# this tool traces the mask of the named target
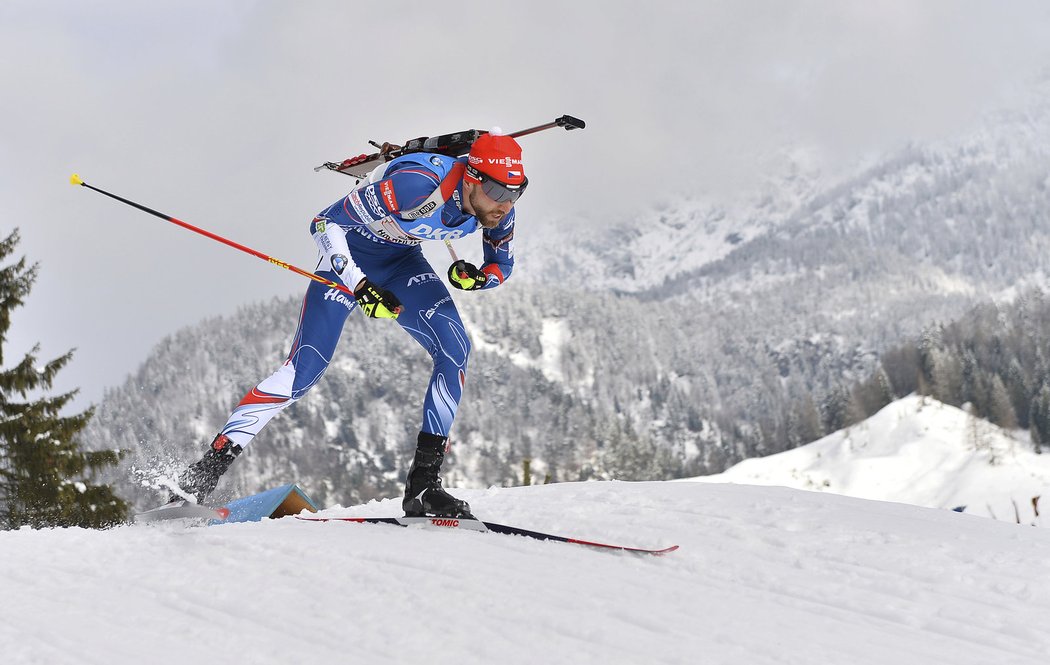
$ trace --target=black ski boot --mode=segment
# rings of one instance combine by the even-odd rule
[[[221,475],[226,472],[230,465],[243,450],[241,446],[233,443],[228,437],[220,433],[214,440],[201,460],[193,464],[181,474],[177,483],[184,493],[194,496],[198,504],[202,503],[215,488]],[[172,492],[169,497],[169,502],[183,500],[183,497]]]
[[[427,433],[420,432],[414,459],[408,473],[403,507],[406,517],[419,517],[426,516],[474,519],[467,502],[457,499],[446,492],[442,486],[438,474],[444,459],[446,438]]]

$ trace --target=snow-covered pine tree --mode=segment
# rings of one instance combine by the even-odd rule
[[[61,412],[77,391],[52,396],[29,397],[50,390],[55,376],[71,359],[72,351],[40,367],[36,358],[37,346],[12,368],[4,369],[3,345],[11,323],[11,311],[23,304],[37,275],[37,265],[27,266],[24,257],[0,269],[0,528],[71,526],[98,528],[114,525],[126,519],[127,505],[105,485],[90,484],[90,477],[94,472],[118,462],[119,454],[114,451],[83,451],[77,437],[92,416],[93,408],[73,416],[61,416]],[[0,265],[14,252],[20,238],[17,229],[0,242]]]

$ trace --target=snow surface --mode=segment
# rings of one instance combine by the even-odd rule
[[[700,482],[722,482],[779,486],[829,492],[862,498],[908,503],[926,507],[954,509],[964,506],[967,513],[1027,524],[1040,523],[1031,499],[1045,495],[1040,512],[1050,511],[1050,455],[1035,453],[1031,444],[1018,433],[1009,432],[958,409],[932,399],[913,395],[892,403],[862,423],[827,436],[815,442],[779,454],[744,460],[722,473],[693,479]]]
[[[1046,664],[1050,643],[1050,531],[945,511],[782,488],[723,484],[590,482],[460,492],[489,520],[585,538],[638,546],[682,545],[679,551],[657,558],[493,534],[282,520],[201,528],[170,524],[122,527],[103,532],[78,529],[0,532],[0,558],[6,566],[0,585],[0,661],[7,663],[424,663],[562,663],[889,664]],[[388,500],[326,513],[397,515],[399,502]]]

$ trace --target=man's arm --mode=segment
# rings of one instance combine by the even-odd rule
[[[310,224],[311,233],[322,255],[317,270],[322,271],[332,270],[353,294],[365,315],[371,318],[397,318],[403,308],[399,299],[392,293],[371,282],[360,268],[352,259],[343,229],[323,216],[317,216]]]
[[[336,273],[345,286],[354,292],[365,278],[365,274],[352,259],[345,236],[345,231],[322,214],[313,219],[310,226],[310,230],[322,256],[317,270],[331,270]]]

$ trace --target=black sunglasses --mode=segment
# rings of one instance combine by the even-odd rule
[[[468,173],[480,181],[482,190],[489,198],[498,203],[509,201],[513,203],[517,201],[524,192],[528,184],[528,180],[526,176],[520,185],[507,185],[476,169],[468,166]]]

